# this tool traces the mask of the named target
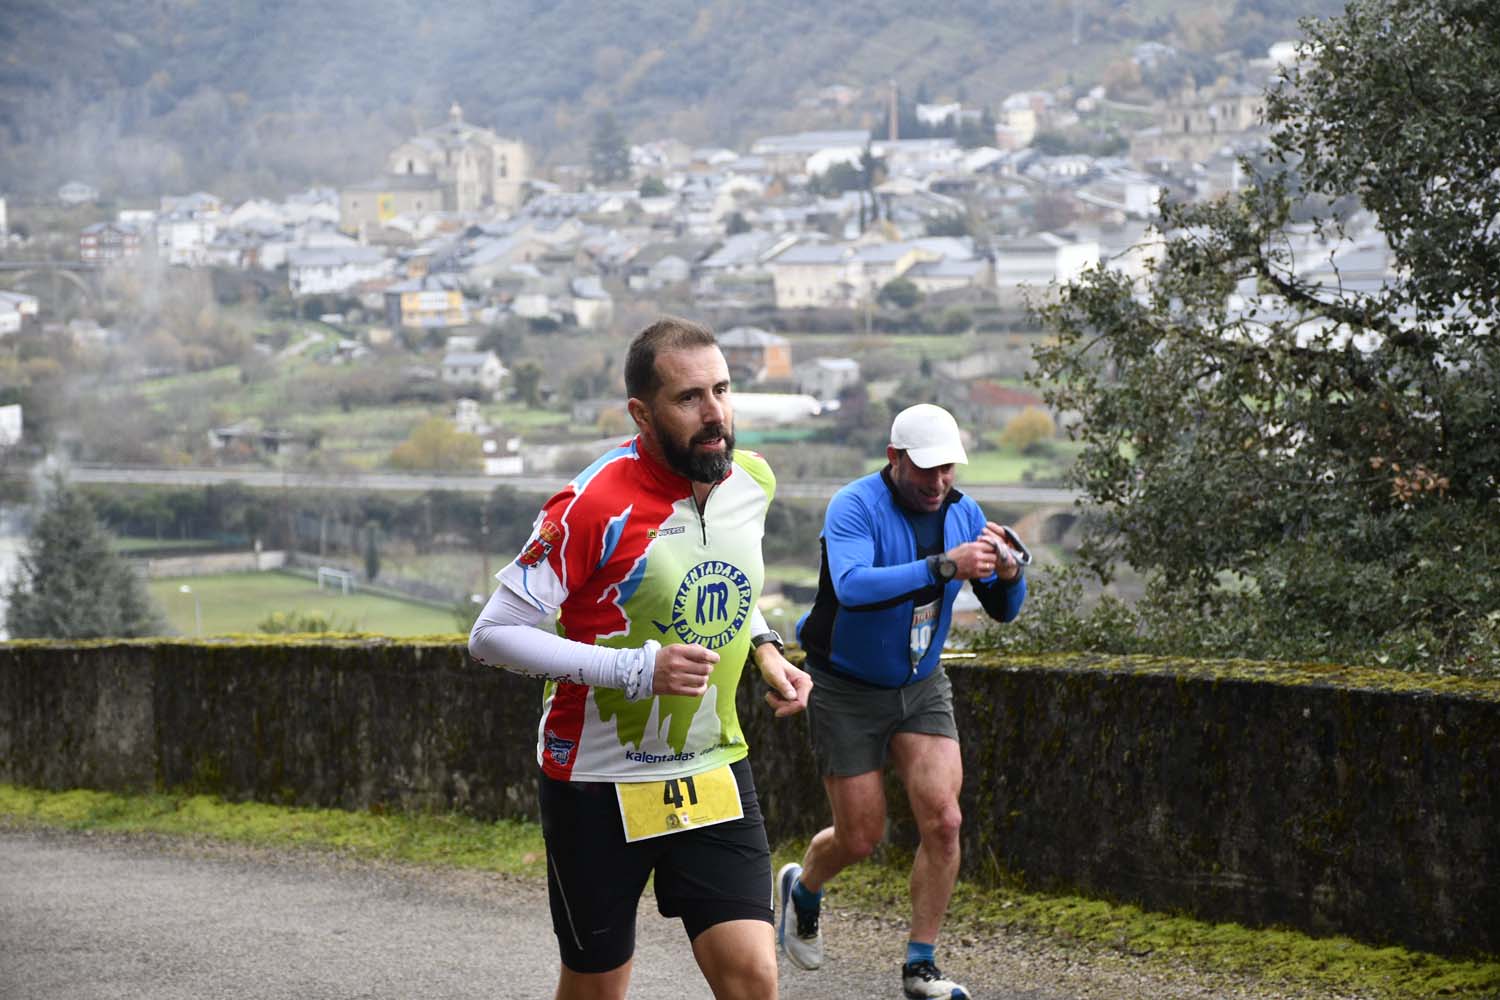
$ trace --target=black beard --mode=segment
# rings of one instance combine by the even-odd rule
[[[732,466],[732,455],[734,448],[734,433],[721,425],[704,429],[694,436],[685,447],[681,447],[666,435],[662,435],[659,440],[665,461],[672,470],[694,482],[715,483],[723,479]],[[693,447],[694,443],[712,439],[721,436],[725,446],[723,451],[696,452]]]

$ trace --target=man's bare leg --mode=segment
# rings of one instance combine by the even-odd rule
[[[831,806],[833,825],[825,828],[813,837],[803,859],[803,871],[798,881],[809,891],[818,892],[828,880],[850,865],[869,857],[884,836],[886,803],[881,771],[871,771],[860,775],[825,777],[824,784]]]
[[[602,973],[580,973],[562,965],[555,1000],[625,1000],[633,961],[628,959],[623,965]]]
[[[777,993],[777,971],[774,930],[771,924],[760,920],[734,920],[717,924],[700,933],[692,942],[695,957],[717,1000],[775,1000]]]
[[[937,940],[959,870],[961,813],[957,802],[962,783],[962,760],[958,741],[947,737],[912,733],[896,733],[891,744],[892,757],[907,794],[921,836],[910,878],[912,903],[911,940],[932,944]]]

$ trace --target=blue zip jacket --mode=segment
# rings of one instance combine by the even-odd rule
[[[964,581],[938,582],[927,565],[926,557],[978,538],[987,521],[977,502],[953,488],[944,502],[942,550],[920,551],[912,524],[897,499],[887,469],[857,479],[839,490],[830,501],[821,538],[822,556],[819,584],[813,607],[798,623],[797,635],[812,665],[880,687],[893,688],[920,681],[936,671],[951,622],[953,604]],[[1024,573],[1008,584],[994,575],[971,584],[989,616],[1004,623],[1016,618],[1026,594]],[[923,621],[913,619],[919,609],[927,609]]]

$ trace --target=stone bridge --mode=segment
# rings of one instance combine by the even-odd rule
[[[69,260],[34,260],[30,261],[0,261],[0,289],[25,292],[36,296],[54,313],[63,313],[67,305],[80,298],[91,306],[97,304],[100,298],[103,267],[95,263]]]

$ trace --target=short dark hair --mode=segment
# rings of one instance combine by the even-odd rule
[[[717,342],[713,333],[705,326],[678,317],[664,316],[641,331],[633,340],[628,348],[624,370],[627,396],[648,401],[662,383],[654,364],[659,353],[698,347],[717,347]]]

